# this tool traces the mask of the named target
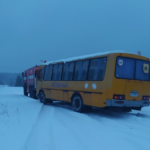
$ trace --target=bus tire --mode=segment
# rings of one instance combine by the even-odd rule
[[[46,105],[47,103],[47,98],[46,100],[45,95],[43,91],[41,91],[39,95],[40,101],[42,103]]]
[[[75,95],[72,99],[72,109],[76,112],[83,112],[83,103],[82,99],[79,95]]]

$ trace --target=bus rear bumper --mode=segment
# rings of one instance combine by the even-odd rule
[[[133,100],[132,101],[130,100],[117,100],[111,99],[113,100],[106,100],[106,106],[109,107],[143,107],[150,106],[150,101],[146,100],[137,101]]]

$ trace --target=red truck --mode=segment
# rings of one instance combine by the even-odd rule
[[[27,96],[28,96],[28,93],[30,93],[30,97],[36,99],[37,99],[36,90],[36,82],[37,78],[38,66],[35,66],[31,68],[26,70],[23,72],[22,71],[22,76],[24,79],[24,95]]]

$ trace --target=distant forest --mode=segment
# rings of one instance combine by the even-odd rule
[[[23,79],[21,74],[19,73],[0,73],[0,85],[16,86],[20,87],[23,86]]]

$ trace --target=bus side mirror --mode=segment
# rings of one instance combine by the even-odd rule
[[[24,72],[22,72],[22,77],[24,77]]]
[[[35,77],[37,77],[37,71],[35,71]]]

